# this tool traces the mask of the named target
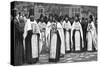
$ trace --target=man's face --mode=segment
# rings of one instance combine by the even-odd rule
[[[50,16],[50,20],[52,20],[52,16]]]
[[[91,20],[89,17],[88,19],[89,23]]]
[[[43,21],[43,17],[42,16],[41,21]]]
[[[71,23],[75,22],[74,21],[74,19],[71,19]]]
[[[22,16],[24,16],[24,13],[22,13]]]
[[[34,21],[34,16],[32,16],[30,17],[31,21]]]
[[[68,21],[68,17],[66,17],[65,20]]]
[[[75,21],[79,20],[78,19],[78,17],[75,17]]]
[[[55,21],[55,17],[53,17],[53,21]]]

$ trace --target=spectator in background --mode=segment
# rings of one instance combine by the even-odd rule
[[[13,20],[11,22],[12,23],[12,26],[13,28],[11,28],[13,31],[14,32],[14,37],[15,39],[13,39],[15,43],[13,44],[14,54],[13,56],[14,56],[14,61],[13,62],[14,62],[14,65],[21,65],[24,64],[24,46],[23,46],[23,31],[24,31],[24,28],[23,27],[22,28],[20,24],[22,23],[19,21],[19,14],[17,15],[17,11],[14,11],[14,14],[12,15],[13,16]],[[14,29],[14,30],[13,29]],[[11,47],[12,48],[12,47]],[[12,57],[12,56],[11,57]]]
[[[83,17],[82,16],[81,24],[83,32],[83,34],[84,46],[83,51],[86,51],[87,46],[86,45],[86,35],[87,23],[87,19],[86,19]]]

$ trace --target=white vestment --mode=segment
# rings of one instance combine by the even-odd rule
[[[81,25],[79,22],[74,22],[72,26],[71,33],[71,37],[72,47],[74,43],[73,44],[72,36],[75,35],[74,38],[75,38],[74,42],[75,40],[75,51],[80,51],[81,44],[83,48],[83,33]],[[74,29],[75,30],[76,30],[74,35],[73,33]],[[81,43],[81,39],[79,38],[82,38],[82,45]]]
[[[57,46],[57,33],[52,31],[55,31],[53,29],[49,30],[51,31],[50,34],[51,34],[50,38],[51,36],[50,45],[50,58],[55,59],[56,58],[56,54],[57,50],[56,52]],[[56,24],[57,23],[52,22],[52,27],[54,23],[56,26]]]
[[[92,23],[88,23],[87,32],[86,38],[87,40],[87,49],[88,51],[92,51],[93,46],[93,44],[95,48],[97,51],[97,38],[96,29],[94,23],[95,22],[90,22]]]
[[[65,42],[64,35],[64,31],[62,26],[58,21],[57,25],[57,29],[59,33],[61,40],[61,51],[60,49],[61,54],[65,54]]]
[[[71,46],[71,42],[70,44],[71,39],[71,35],[69,34],[71,34],[69,30],[71,30],[71,24],[68,20],[66,24],[66,21],[63,21],[63,27],[65,30],[65,41],[66,51],[69,51]]]
[[[39,37],[38,36],[40,35],[38,35],[40,32],[39,27],[36,21],[34,19],[34,22],[32,24],[32,29],[33,33],[31,41],[32,45],[32,58],[37,58],[38,56],[38,54],[39,50],[38,52],[39,48]]]
[[[46,26],[46,44],[49,49],[50,43],[50,36],[51,24],[49,21]]]
[[[38,23],[40,30],[40,35],[39,48],[39,52],[43,51],[42,50],[42,47],[45,43],[46,45],[45,41],[46,39],[44,38],[46,38],[45,34],[45,30],[42,30],[45,28],[46,30],[46,24],[43,22],[44,23],[40,22]]]

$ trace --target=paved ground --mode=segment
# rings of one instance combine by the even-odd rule
[[[90,61],[96,61],[97,59],[97,52],[84,52],[80,53],[67,53],[64,57],[60,58],[60,61],[58,62],[67,62],[65,63],[73,62],[77,62]],[[48,60],[48,55],[46,54],[44,55],[40,55],[39,62],[38,63],[40,64],[45,63],[49,63]]]

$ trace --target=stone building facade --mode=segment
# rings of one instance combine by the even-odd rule
[[[66,15],[66,14],[70,17],[72,17],[76,15],[77,14],[81,17],[79,18],[84,17],[89,18],[87,17],[91,14],[95,16],[97,16],[97,7],[87,6],[73,5],[69,5],[55,4],[51,4],[43,3],[45,4],[41,3],[36,3],[35,5],[34,3],[34,8],[35,12],[34,10],[35,14],[34,12],[36,18],[39,18],[40,14],[43,14],[48,16],[49,14],[50,13],[60,15]]]

